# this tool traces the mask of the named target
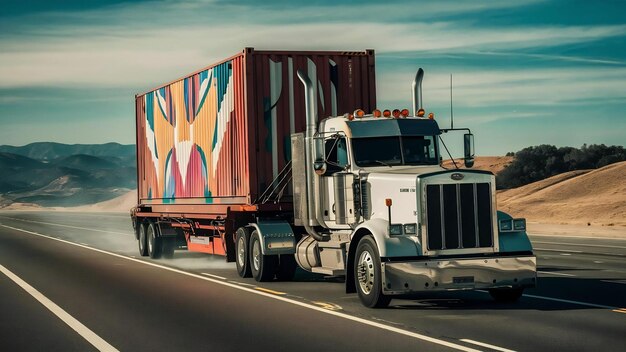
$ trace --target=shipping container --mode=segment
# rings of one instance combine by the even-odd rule
[[[315,82],[319,119],[351,112],[358,108],[370,111],[376,107],[375,63],[373,50],[354,52],[332,52],[262,51],[246,48],[241,53],[182,78],[136,96],[136,111],[138,170],[138,205],[155,213],[205,214],[208,218],[223,217],[229,211],[260,211],[259,197],[277,177],[291,158],[290,134],[305,131],[305,107],[304,88],[297,76],[297,70],[303,70]],[[288,210],[291,197],[282,197],[281,204],[266,205]]]

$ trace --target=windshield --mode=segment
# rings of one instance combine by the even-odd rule
[[[393,136],[389,137],[353,138],[352,143],[356,165],[361,167],[376,166],[417,165],[437,165],[439,164],[434,136]]]

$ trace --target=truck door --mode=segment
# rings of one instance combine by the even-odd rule
[[[326,172],[324,174],[321,178],[321,186],[323,198],[322,202],[324,219],[328,225],[340,227],[345,227],[345,225],[337,225],[335,221],[335,203],[333,174],[344,170],[348,164],[348,155],[346,138],[341,136],[336,135],[325,139],[325,158],[327,166]]]

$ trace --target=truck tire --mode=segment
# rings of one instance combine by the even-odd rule
[[[363,305],[370,308],[380,308],[387,307],[391,301],[391,297],[383,294],[382,289],[382,284],[381,263],[380,258],[375,241],[371,235],[367,235],[360,240],[358,244],[355,256],[355,263],[353,268],[354,272],[355,284],[360,299]]]
[[[162,252],[162,238],[158,234],[158,229],[156,225],[152,222],[150,222],[147,227],[147,247],[150,258],[155,259],[160,259]]]
[[[275,255],[262,255],[261,244],[258,232],[256,230],[252,232],[250,240],[250,256],[249,258],[251,273],[255,280],[259,282],[271,281],[274,277],[277,267],[277,261],[278,257]]]
[[[168,237],[166,238],[161,238],[162,244],[162,256],[165,258],[169,259],[173,258],[175,249],[176,247],[176,238],[172,237]]]
[[[244,278],[251,277],[251,273],[249,255],[250,232],[249,228],[244,227],[240,227],[236,232],[236,260],[235,258],[236,263],[237,271],[240,277]]]
[[[518,301],[522,295],[524,290],[523,288],[497,288],[495,289],[490,289],[489,292],[492,297],[496,302],[507,303],[512,303]]]
[[[281,254],[279,257],[279,262],[278,269],[276,273],[276,276],[279,281],[292,281],[297,268],[297,264],[295,260],[294,254]]]
[[[147,225],[143,223],[139,223],[138,226],[138,247],[140,256],[148,256],[147,241],[146,226]]]

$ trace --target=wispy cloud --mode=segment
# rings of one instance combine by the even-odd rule
[[[66,86],[106,86],[145,87],[175,77],[236,52],[247,46],[284,49],[333,49],[337,50],[375,48],[379,53],[432,52],[464,53],[478,50],[489,52],[587,42],[615,36],[626,35],[626,25],[592,26],[556,26],[505,28],[483,28],[456,22],[383,21],[379,18],[371,21],[357,20],[381,13],[379,3],[360,6],[321,6],[301,8],[289,7],[281,11],[269,8],[257,9],[247,5],[230,5],[212,2],[190,3],[151,2],[134,5],[118,5],[102,10],[67,14],[51,13],[38,16],[43,24],[35,28],[22,29],[16,36],[0,35],[0,45],[4,49],[0,55],[0,87],[43,85]],[[456,13],[496,6],[512,6],[506,2],[482,1],[469,3],[453,1],[449,2],[429,2],[420,6],[404,4],[396,7],[394,11],[405,16],[418,13],[427,20],[428,15]],[[339,14],[350,13],[351,21],[338,21]],[[206,15],[190,16],[204,10]],[[66,21],[59,23],[62,16]]]
[[[426,64],[424,99],[428,108],[447,117],[449,100],[449,73],[454,74],[454,110],[464,113],[464,121],[484,125],[490,149],[507,151],[533,143],[551,141],[568,144],[567,138],[576,138],[542,126],[540,130],[529,125],[524,126],[533,139],[520,133],[511,138],[492,126],[549,117],[556,119],[574,109],[583,122],[572,128],[595,138],[586,142],[622,143],[626,135],[618,131],[592,133],[581,130],[591,128],[582,111],[602,107],[615,126],[624,126],[623,113],[626,103],[626,22],[578,21],[558,21],[544,14],[546,21],[490,21],[490,15],[503,16],[521,12],[535,20],[542,15],[531,12],[551,3],[541,0],[501,1],[497,0],[403,1],[355,3],[351,1],[268,1],[260,5],[254,0],[228,1],[209,0],[205,1],[153,1],[125,3],[88,10],[45,12],[0,17],[0,118],[37,116],[40,121],[60,121],[66,117],[81,121],[85,130],[100,131],[106,128],[106,121],[116,121],[127,134],[119,138],[128,142],[132,141],[132,93],[148,89],[233,54],[248,46],[260,49],[309,50],[361,50],[373,47],[377,52],[378,101],[382,104],[405,106],[410,102],[409,86],[419,60]],[[40,123],[37,138],[43,138],[55,128],[63,137],[67,129],[57,123]],[[12,130],[4,123],[3,138],[27,135],[31,129]],[[92,110],[92,121],[83,117],[85,109]],[[604,52],[586,50],[593,45]],[[65,97],[74,107],[61,103]],[[106,138],[94,133],[88,138]]]
[[[453,93],[455,105],[467,108],[509,106],[545,106],[559,104],[571,106],[602,104],[609,100],[626,102],[626,67],[610,68],[582,69],[578,68],[556,69],[521,69],[516,71],[495,69],[467,70],[453,73]],[[398,97],[406,97],[408,102],[410,82],[412,76],[410,70],[388,74],[379,81],[379,96],[381,101],[402,102]],[[437,106],[446,106],[450,100],[449,73],[436,72],[432,73],[427,72],[424,81],[424,99],[426,104]]]

